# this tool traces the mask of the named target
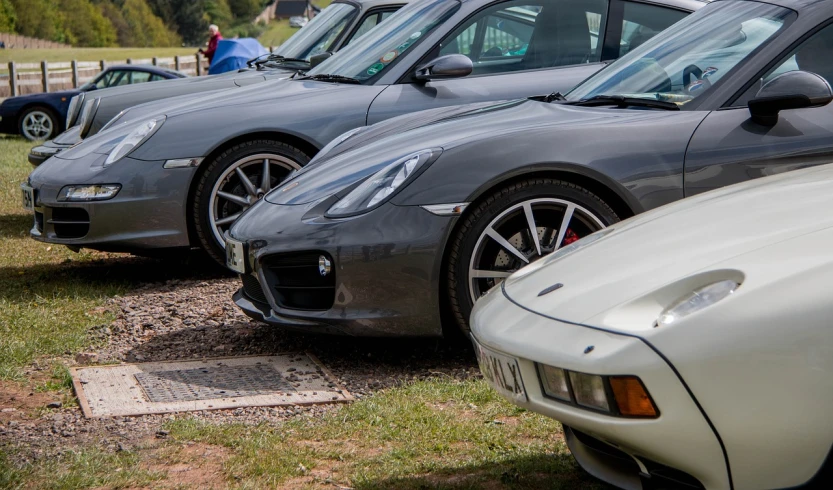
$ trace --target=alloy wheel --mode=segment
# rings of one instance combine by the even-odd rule
[[[53,128],[53,121],[49,114],[39,110],[33,110],[25,115],[21,125],[21,129],[23,136],[30,140],[41,140],[45,139],[52,134]]]
[[[292,160],[283,156],[275,154],[256,154],[241,159],[233,163],[220,175],[212,189],[210,199],[211,206],[209,214],[209,219],[213,233],[220,246],[224,248],[223,234],[243,212],[250,207],[284,179],[292,170],[298,170],[302,167]]]
[[[587,235],[605,227],[604,223],[594,214],[583,206],[565,200],[552,198],[538,198],[524,201],[513,205],[496,216],[485,229],[476,242],[468,270],[468,288],[473,302],[493,287],[499,284],[514,271],[547,255]]]

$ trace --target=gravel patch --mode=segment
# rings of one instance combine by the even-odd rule
[[[392,339],[386,340],[306,335],[288,332],[248,319],[231,301],[232,293],[239,288],[239,279],[221,277],[204,279],[179,278],[140,285],[129,294],[109,300],[106,308],[115,313],[115,321],[99,326],[93,333],[96,344],[102,347],[66,357],[67,365],[180,360],[235,356],[268,355],[286,352],[307,351],[317,356],[343,386],[359,400],[379,390],[407,382],[439,376],[461,379],[479,376],[472,350],[463,345],[437,340]],[[33,461],[89,444],[99,444],[103,449],[115,451],[129,450],[152,439],[168,437],[161,429],[166,420],[182,415],[153,415],[104,419],[85,419],[78,407],[64,402],[63,407],[50,409],[43,405],[1,414],[7,416],[0,419],[0,451],[9,448],[17,461]],[[188,415],[214,423],[235,422],[249,424],[272,423],[291,417],[316,417],[338,406],[291,406],[275,408],[250,408],[197,412]]]

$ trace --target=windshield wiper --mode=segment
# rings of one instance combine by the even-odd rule
[[[308,60],[296,58],[286,57],[278,55],[271,55],[263,60],[259,60],[254,63],[258,67],[270,63],[274,63],[278,64],[292,62],[296,62],[300,63],[309,64]]]
[[[361,84],[362,82],[355,78],[340,75],[328,74],[317,74],[313,75],[308,75],[299,79],[306,80],[329,81],[339,83]]]
[[[534,100],[543,102],[548,103],[555,101],[565,101],[567,100],[565,96],[559,92],[554,92],[550,94],[545,96],[535,96],[529,97],[530,100]]]
[[[635,107],[643,107],[679,111],[680,107],[675,103],[657,100],[637,97],[628,97],[616,95],[600,95],[572,102],[567,103],[571,105],[596,107],[597,106],[615,105],[620,108]]]

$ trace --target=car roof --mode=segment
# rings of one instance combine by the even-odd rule
[[[332,3],[350,3],[359,5],[363,10],[365,10],[377,7],[389,5],[395,5],[400,6],[408,3],[408,0],[337,0]]]
[[[167,68],[152,65],[140,64],[119,64],[117,65],[111,65],[107,66],[106,70],[116,70],[137,71],[148,72],[163,75],[174,75],[183,78],[188,76],[181,72]]]
[[[792,9],[799,12],[833,12],[833,3],[825,0],[744,0],[719,0],[722,1],[758,1],[762,3],[767,3]]]

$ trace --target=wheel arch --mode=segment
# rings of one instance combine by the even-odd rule
[[[196,234],[196,227],[193,220],[194,195],[196,191],[196,183],[207,167],[205,163],[217,157],[230,148],[238,144],[258,140],[268,139],[294,146],[312,158],[321,149],[313,143],[299,136],[284,132],[276,131],[260,131],[236,136],[225,141],[214,147],[204,159],[202,163],[192,177],[188,189],[186,205],[186,219],[189,241],[192,247],[199,246],[199,239]]]
[[[56,136],[67,129],[64,126],[66,121],[66,115],[62,113],[58,107],[48,101],[42,100],[34,101],[28,102],[19,109],[17,113],[17,122],[18,130],[26,112],[35,108],[42,108],[50,111],[56,118],[55,125],[56,123]]]
[[[468,209],[461,214],[449,228],[442,244],[438,275],[440,281],[437,285],[439,292],[439,304],[444,336],[455,336],[459,330],[450,313],[450,302],[448,290],[443,284],[448,275],[449,259],[449,243],[458,231],[468,213],[481,201],[499,189],[515,182],[536,178],[547,178],[569,182],[582,187],[595,194],[611,207],[620,219],[626,219],[645,210],[620,184],[594,170],[575,165],[555,163],[531,166],[517,171],[511,171],[493,178],[475,190],[466,201],[469,202]]]

